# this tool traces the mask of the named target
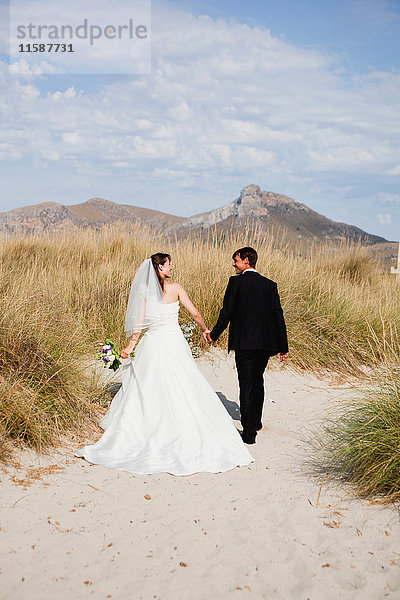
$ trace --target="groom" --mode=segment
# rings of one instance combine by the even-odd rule
[[[276,283],[260,275],[255,269],[258,254],[253,248],[245,247],[234,252],[232,259],[237,276],[232,276],[229,280],[219,317],[215,326],[211,332],[204,332],[208,342],[216,341],[230,322],[228,347],[228,351],[234,350],[239,383],[241,420],[243,430],[241,434],[243,441],[248,444],[254,444],[258,430],[262,428],[261,420],[264,396],[263,374],[268,362],[269,357],[278,354],[282,362],[288,355],[288,346],[285,322]]]

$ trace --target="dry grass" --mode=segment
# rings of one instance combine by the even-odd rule
[[[382,368],[371,377],[361,393],[357,390],[354,397],[335,408],[335,412],[332,418],[326,420],[323,432],[315,444],[317,461],[320,471],[328,474],[331,479],[337,479],[352,485],[358,495],[383,504],[400,501],[400,455],[399,451],[400,437],[400,368],[391,368]]]
[[[231,252],[242,245],[254,245],[259,252],[258,270],[278,283],[288,328],[291,364],[298,369],[326,369],[355,374],[363,367],[376,367],[384,360],[399,361],[394,342],[400,333],[400,304],[398,283],[381,269],[364,247],[344,245],[335,249],[319,246],[302,248],[286,246],[270,237],[262,236],[255,231],[202,240],[198,238],[180,241],[158,237],[147,228],[116,225],[98,232],[80,231],[64,234],[3,239],[0,245],[0,437],[3,441],[0,457],[10,457],[10,439],[40,449],[55,443],[61,433],[71,429],[78,430],[93,419],[93,402],[99,401],[103,391],[98,383],[91,381],[85,366],[105,337],[111,337],[121,344],[125,342],[123,327],[127,299],[133,275],[141,262],[156,251],[166,251],[172,254],[175,279],[182,283],[210,326],[215,323],[229,275],[233,274]],[[202,345],[198,331],[194,343]],[[225,347],[226,331],[219,341]],[[190,320],[181,312],[183,321]]]
[[[11,481],[16,485],[20,486],[26,489],[32,484],[42,480],[43,476],[53,475],[65,471],[65,467],[55,464],[41,467],[30,467],[26,469],[25,476],[21,477],[14,475],[11,477]],[[19,471],[22,467],[22,465],[19,465]],[[46,485],[51,485],[47,483]]]

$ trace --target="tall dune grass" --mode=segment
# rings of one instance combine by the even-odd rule
[[[352,485],[358,495],[382,503],[399,502],[400,496],[400,369],[391,365],[391,368],[382,368],[371,376],[362,391],[358,390],[352,398],[335,407],[335,415],[326,422],[316,446],[316,464],[318,464],[318,471],[326,474],[330,477]]]
[[[232,251],[246,244],[256,247],[260,256],[257,270],[277,282],[288,328],[291,363],[295,368],[317,370],[326,369],[361,375],[365,367],[375,368],[385,359],[397,363],[398,357],[392,342],[400,333],[400,304],[398,283],[380,268],[366,247],[345,245],[334,248],[319,245],[300,247],[285,245],[272,235],[266,236],[252,229],[244,233],[227,233],[222,240],[216,235],[205,240],[198,237],[182,240],[168,239],[142,226],[113,225],[100,231],[78,231],[54,235],[26,236],[4,239],[0,243],[0,436],[5,440],[14,439],[38,448],[53,444],[59,432],[71,427],[77,427],[92,415],[92,403],[103,391],[92,382],[84,366],[105,338],[109,336],[122,345],[125,341],[123,326],[127,300],[132,279],[139,264],[156,251],[168,251],[173,257],[174,278],[184,286],[210,328],[216,321],[228,279],[233,273],[231,257]],[[227,332],[218,341],[226,348]],[[189,321],[188,315],[181,311],[181,321]],[[198,330],[196,344],[203,344]]]

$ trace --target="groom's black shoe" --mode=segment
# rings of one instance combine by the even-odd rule
[[[243,431],[241,432],[239,432],[241,436],[244,443],[249,444],[255,444],[256,442],[256,434],[248,434]]]

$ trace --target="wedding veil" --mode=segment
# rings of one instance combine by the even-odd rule
[[[126,315],[125,324],[125,332],[128,337],[160,322],[162,317],[161,308],[164,298],[162,289],[153,265],[151,258],[142,262],[138,269],[131,286]]]

